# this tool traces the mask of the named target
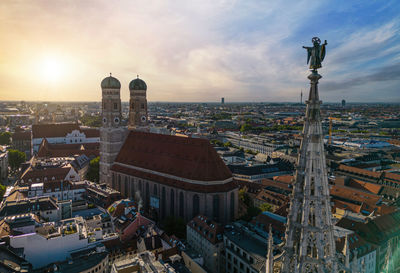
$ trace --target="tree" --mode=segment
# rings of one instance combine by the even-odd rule
[[[0,198],[1,200],[6,190],[6,186],[1,184],[0,185]]]
[[[261,209],[257,207],[251,206],[247,208],[247,212],[246,213],[242,218],[242,220],[246,221],[247,222],[251,221],[253,217],[254,217],[260,214],[261,213]]]
[[[89,164],[89,168],[88,172],[86,176],[87,179],[94,182],[99,182],[99,162],[100,158],[99,156],[91,160]]]
[[[8,150],[8,160],[11,170],[15,171],[19,169],[22,163],[24,163],[26,160],[26,155],[25,153],[18,150],[14,150],[10,149],[12,150]]]
[[[233,147],[232,143],[229,141],[225,143],[224,142],[224,147]]]
[[[102,125],[102,119],[100,115],[93,116],[89,115],[85,115],[81,117],[81,121],[83,125],[91,127],[101,127]]]
[[[242,125],[240,129],[241,132],[246,132],[252,130],[253,128],[250,124],[246,123]]]
[[[240,189],[238,194],[239,198],[239,200],[243,202],[247,207],[250,207],[251,205],[251,199],[247,193],[247,190],[245,188],[241,188],[243,189]]]
[[[2,132],[4,133],[0,133],[0,145],[9,145],[11,142],[11,136],[12,136],[10,132]]]
[[[261,204],[259,208],[260,208],[260,210],[264,212],[265,211],[267,211],[272,212],[273,208],[272,205],[271,205],[267,203],[262,203],[264,204]]]

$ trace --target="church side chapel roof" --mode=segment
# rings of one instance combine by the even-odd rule
[[[120,163],[162,173],[171,175],[182,178],[200,181],[220,181],[228,179],[232,177],[231,172],[217,153],[206,139],[192,138],[188,138],[150,133],[131,131],[128,136],[117,157],[113,166],[114,171],[122,170]],[[133,171],[140,171],[138,170],[129,169]]]
[[[93,143],[88,143],[56,144],[52,144],[48,142],[44,137],[39,147],[37,157],[71,157],[75,155],[98,156],[99,154],[100,143],[97,142]]]

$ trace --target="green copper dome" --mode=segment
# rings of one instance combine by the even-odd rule
[[[145,82],[142,80],[138,78],[133,80],[132,80],[129,85],[129,90],[145,90],[145,91],[147,90],[147,86]]]
[[[111,76],[111,73],[110,76],[102,80],[101,84],[101,88],[104,89],[119,89],[121,88],[121,84],[120,84],[119,80]]]

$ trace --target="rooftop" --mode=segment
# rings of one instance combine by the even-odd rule
[[[150,133],[143,132],[131,131],[121,149],[115,161],[114,166],[132,166],[146,170],[150,170],[180,178],[188,179],[198,181],[223,181],[232,178],[232,174],[207,139],[193,138],[188,138]]]

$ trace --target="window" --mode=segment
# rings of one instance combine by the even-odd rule
[[[150,183],[146,182],[146,205],[148,208],[150,201],[150,195],[149,184]]]
[[[231,221],[236,220],[234,219],[235,217],[235,199],[234,192],[231,192],[230,197],[230,212],[231,216],[230,214]]]
[[[174,191],[175,190],[171,189],[170,194],[170,211],[173,216],[175,213],[175,198]]]
[[[217,221],[219,221],[219,197],[218,195],[214,195],[213,198],[213,218]]]
[[[179,197],[179,216],[183,218],[184,216],[184,197],[183,192],[180,192]]]
[[[118,109],[118,104],[116,103],[114,103],[114,110]]]
[[[129,177],[125,176],[124,191],[125,198],[126,197],[128,197],[128,178]]]
[[[158,185],[154,184],[153,189],[153,195],[156,196],[157,196],[158,192],[157,191],[157,186]]]
[[[143,102],[141,105],[141,109],[145,109],[145,106]]]
[[[193,197],[193,213],[192,218],[198,215],[199,213],[199,197],[196,193]]]
[[[165,217],[166,211],[166,194],[165,187],[162,187],[161,202],[161,211],[162,217]]]

